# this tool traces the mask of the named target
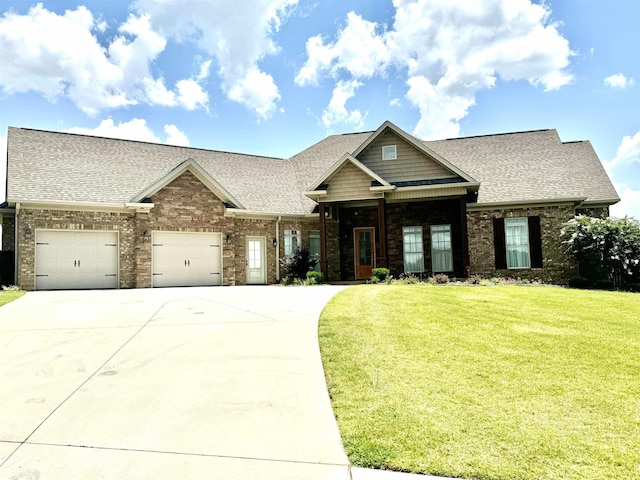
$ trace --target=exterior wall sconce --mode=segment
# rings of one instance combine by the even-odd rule
[[[151,237],[151,233],[150,232],[145,230],[142,236],[143,241],[149,241]]]
[[[272,242],[274,247],[276,247],[278,243],[277,239],[275,238],[273,238]]]
[[[232,242],[232,236],[231,234],[227,234],[226,237],[226,242],[227,244],[231,244]]]
[[[26,240],[30,240],[32,236],[32,232],[30,228],[28,227],[26,227],[24,231],[24,236]]]

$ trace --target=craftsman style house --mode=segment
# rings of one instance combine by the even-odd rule
[[[330,136],[287,160],[274,158],[11,127],[8,133],[7,200],[0,209],[3,228],[3,249],[13,251],[12,278],[1,278],[4,284],[15,283],[25,290],[262,284],[280,280],[280,259],[303,246],[319,257],[319,267],[330,281],[368,279],[374,267],[388,267],[395,277],[403,273],[527,277],[563,284],[577,269],[558,238],[561,224],[579,212],[606,217],[610,205],[620,200],[589,141],[562,143],[555,129],[422,142],[387,121],[374,132]]]

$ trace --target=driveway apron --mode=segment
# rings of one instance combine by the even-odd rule
[[[327,393],[317,341],[317,320],[326,302],[343,287],[216,287],[106,291],[32,292],[0,309],[0,479],[39,479],[134,478],[138,479],[213,478],[254,479],[349,479],[349,470]]]

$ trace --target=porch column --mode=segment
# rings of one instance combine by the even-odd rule
[[[384,198],[380,198],[378,201],[378,223],[379,235],[380,255],[377,260],[377,267],[388,268],[387,238],[386,227],[386,221],[385,208],[386,202]]]
[[[468,238],[467,219],[467,215],[466,198],[461,196],[460,201],[460,216],[462,243],[462,251],[463,275],[467,277],[469,276],[470,259],[469,250]]]
[[[319,218],[320,240],[320,266],[321,272],[324,276],[325,280],[329,280],[328,275],[328,265],[327,250],[326,227],[326,222],[325,203],[321,202],[319,204]]]

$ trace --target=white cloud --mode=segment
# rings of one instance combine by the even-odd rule
[[[324,111],[322,115],[322,122],[326,128],[330,129],[337,124],[347,124],[356,128],[361,128],[364,122],[364,118],[359,110],[347,110],[345,105],[348,99],[353,97],[356,91],[362,84],[357,81],[353,80],[351,81],[342,81],[337,84],[333,91],[332,98],[328,106]]]
[[[310,37],[306,44],[308,60],[295,77],[295,82],[299,85],[303,86],[308,84],[315,85],[323,72],[329,71],[333,76],[337,76],[340,70],[347,72],[353,77],[366,78],[382,72],[384,67],[389,61],[389,53],[383,37],[377,34],[378,27],[376,23],[366,21],[353,12],[348,12],[347,17],[347,25],[338,35],[336,42],[332,44],[325,44],[321,36]]]
[[[208,99],[201,87],[197,96],[192,95],[197,90],[192,86],[201,80],[202,68],[209,65],[204,62],[195,79],[185,79],[178,82],[175,90],[168,89],[163,78],[154,78],[151,72],[151,66],[166,47],[166,38],[152,30],[148,15],[131,15],[118,29],[119,34],[104,48],[94,34],[104,32],[106,25],[104,21],[97,21],[86,7],[80,6],[75,10],[66,10],[62,16],[49,11],[39,3],[23,15],[8,11],[0,19],[0,88],[5,94],[36,92],[53,101],[65,95],[87,114],[96,115],[99,111],[141,103],[206,108]],[[190,95],[184,94],[181,82],[188,82]]]
[[[624,183],[616,183],[616,188],[621,198],[621,201],[610,208],[610,215],[616,217],[622,217],[626,216],[633,217],[638,220],[640,220],[640,189],[636,190]]]
[[[280,99],[280,95],[276,84],[271,76],[257,69],[252,69],[247,72],[245,78],[237,80],[228,92],[228,97],[232,100],[244,105],[254,112],[260,119],[267,119],[272,115],[276,108],[276,101]]]
[[[604,78],[604,85],[613,88],[625,88],[634,85],[635,81],[631,78],[627,78],[623,73],[618,73]]]
[[[134,4],[134,8],[149,15],[153,28],[164,36],[180,42],[193,42],[209,55],[216,58],[222,80],[222,89],[229,99],[240,103],[252,111],[260,118],[267,118],[277,111],[276,103],[281,98],[273,77],[259,69],[259,62],[267,56],[277,53],[278,49],[272,38],[288,15],[292,7],[297,4],[297,0],[265,0],[257,2],[230,0],[218,0],[214,2],[202,0],[167,0],[160,2],[153,0],[139,0]]]
[[[164,131],[167,135],[166,144],[180,146],[189,146],[189,140],[186,135],[175,126],[176,125],[168,124],[164,126]]]
[[[616,155],[613,159],[607,162],[603,162],[606,168],[610,173],[615,167],[622,167],[636,164],[640,165],[640,131],[632,136],[624,136],[617,150]]]
[[[353,12],[348,14],[346,26],[338,32],[334,42],[328,42],[320,36],[311,37],[307,42],[307,60],[295,78],[297,85],[313,85],[326,75],[338,83],[346,79],[363,80],[373,76],[384,76],[393,70],[394,75],[404,75],[408,86],[406,97],[420,111],[421,117],[413,133],[424,138],[455,134],[459,131],[459,122],[474,103],[477,92],[494,86],[498,78],[508,81],[523,80],[547,90],[556,89],[571,82],[573,77],[567,70],[572,54],[568,42],[558,31],[559,24],[551,22],[549,7],[526,0],[490,0],[482,2],[466,2],[446,0],[393,0],[396,11],[393,25],[389,28],[365,20]]]
[[[88,135],[123,139],[185,146],[189,146],[189,141],[185,134],[174,125],[169,124],[164,126],[164,131],[167,136],[165,141],[161,140],[151,129],[147,124],[145,119],[135,118],[127,122],[123,122],[115,124],[112,119],[105,119],[95,128],[90,128],[76,127],[65,130],[67,132]]]

